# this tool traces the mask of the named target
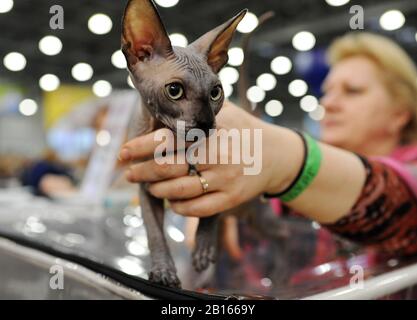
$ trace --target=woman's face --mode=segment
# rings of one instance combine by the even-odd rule
[[[399,135],[402,125],[399,121],[398,114],[399,108],[395,108],[393,99],[383,83],[381,74],[376,65],[369,59],[363,56],[355,56],[345,59],[338,63],[332,68],[323,85],[323,95],[321,102],[326,112],[321,124],[322,132],[321,141],[352,151],[362,153],[370,143],[382,143]]]

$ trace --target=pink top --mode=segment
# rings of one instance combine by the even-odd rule
[[[417,198],[417,170],[413,173],[410,166],[413,162],[417,162],[417,143],[412,145],[402,146],[395,149],[393,153],[389,156],[383,156],[371,157],[371,159],[376,160],[388,166],[394,170],[406,183],[410,189],[414,194]],[[273,198],[270,202],[275,212],[279,215],[282,213],[282,202],[277,198]]]
[[[406,183],[410,189],[414,194],[417,198],[417,179],[416,172],[413,172],[411,165],[417,161],[417,144],[412,145],[404,146],[395,149],[394,152],[390,156],[386,157],[370,157],[388,166],[394,170]]]

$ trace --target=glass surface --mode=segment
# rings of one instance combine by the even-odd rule
[[[192,269],[190,258],[190,249],[185,243],[184,234],[185,218],[167,211],[165,227],[168,241],[184,288],[195,291],[253,298],[276,299],[297,299],[349,285],[357,265],[364,269],[364,278],[368,279],[416,262],[384,257],[371,249],[358,247],[346,241],[342,241],[308,220],[296,217],[284,218],[290,227],[289,238],[268,237],[260,230],[256,230],[242,219],[239,226],[241,246],[243,250],[243,257],[238,261],[234,260],[224,251],[220,252],[218,262],[200,275]],[[97,261],[102,262],[127,274],[146,279],[149,266],[149,254],[140,207],[126,205],[129,201],[119,194],[109,194],[104,208],[96,207],[81,203],[75,200],[59,202],[33,197],[24,189],[15,188],[0,190],[0,231],[12,233],[43,244]],[[414,290],[410,288],[384,298],[410,298],[414,296]],[[28,278],[27,283],[37,284]],[[0,286],[0,291],[8,289]],[[0,263],[4,266],[4,258]]]

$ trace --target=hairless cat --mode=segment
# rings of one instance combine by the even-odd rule
[[[122,50],[126,58],[131,79],[142,97],[143,104],[141,111],[139,136],[162,127],[170,128],[175,134],[178,121],[185,123],[185,131],[195,128],[202,129],[207,135],[210,129],[215,128],[215,117],[224,102],[224,94],[217,73],[228,61],[228,49],[237,26],[248,10],[242,11],[231,19],[203,35],[185,48],[172,46],[170,40],[155,6],[152,0],[129,0],[124,13],[122,27]],[[149,280],[161,284],[172,287],[180,287],[180,281],[164,235],[163,227],[164,217],[164,201],[149,194],[144,185],[140,184],[139,195],[143,218],[147,234],[152,266],[149,273]],[[198,271],[206,269],[210,263],[215,261],[217,253],[217,237],[218,215],[200,219],[196,237],[196,245],[192,256],[194,268]],[[256,215],[261,205],[263,213],[266,206],[256,198],[255,202],[234,209],[238,211],[251,211]],[[269,207],[267,216],[274,217]]]

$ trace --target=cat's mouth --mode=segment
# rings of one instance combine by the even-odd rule
[[[210,119],[206,121],[202,120],[197,120],[189,121],[179,119],[175,119],[160,114],[155,117],[162,123],[163,127],[164,126],[170,130],[176,137],[181,137],[184,139],[189,141],[194,139],[195,136],[197,136],[196,141],[199,138],[209,137],[215,131],[216,127],[216,123],[215,119],[212,120]]]
[[[201,125],[197,124],[195,125],[182,127],[172,126],[167,126],[167,128],[171,130],[176,137],[178,136],[184,138],[188,141],[197,141],[199,138],[208,137],[215,132],[216,127],[216,123],[212,123],[214,124],[206,125]]]

